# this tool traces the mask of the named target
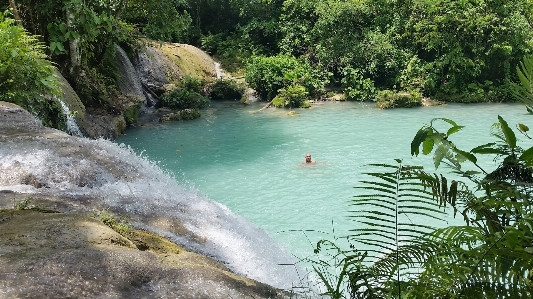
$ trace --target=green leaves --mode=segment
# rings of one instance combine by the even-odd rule
[[[343,280],[352,298],[356,294],[363,298],[388,298],[393,294],[407,298],[530,298],[533,294],[531,286],[531,266],[533,262],[533,223],[531,191],[533,183],[533,147],[523,150],[519,145],[515,134],[509,124],[499,115],[497,121],[490,132],[498,141],[480,145],[468,151],[458,149],[449,138],[464,128],[450,119],[438,118],[418,130],[411,143],[411,151],[413,155],[433,153],[435,168],[445,161],[462,176],[473,181],[468,183],[456,179],[448,180],[445,176],[425,173],[422,168],[400,165],[377,164],[378,171],[366,173],[369,178],[356,188],[364,193],[354,196],[350,218],[356,222],[348,238],[351,250],[337,250],[337,257],[345,257],[333,265],[341,270],[343,274],[328,282],[338,282]],[[459,213],[466,224],[435,229],[430,226],[443,219],[440,208],[452,207],[454,216]],[[488,173],[477,164],[479,155],[495,155],[496,169]],[[347,264],[348,257],[356,258],[364,250],[368,263],[351,268]],[[485,173],[482,179],[476,177],[480,172],[461,169],[461,163],[468,161]],[[518,125],[518,129],[525,134],[529,129],[524,125]],[[446,124],[443,134],[435,126]],[[339,284],[328,283],[329,289],[334,290]],[[374,293],[370,294],[364,293],[362,289],[371,289]]]
[[[472,163],[482,170],[477,163],[478,160],[475,154],[484,154],[507,155],[515,153],[517,151],[522,151],[517,145],[517,139],[515,134],[506,121],[500,116],[498,116],[498,122],[494,124],[491,134],[503,142],[497,143],[489,143],[478,146],[468,151],[462,150],[456,147],[449,139],[451,135],[458,132],[464,128],[456,123],[452,120],[444,118],[436,118],[431,120],[430,124],[423,127],[417,132],[411,143],[411,155],[418,155],[421,147],[423,155],[428,155],[434,150],[433,160],[436,168],[438,168],[444,159],[456,170],[470,177],[470,173],[461,171],[461,163],[468,161]],[[450,126],[447,130],[445,134],[438,132],[434,124],[439,121],[444,122]],[[530,162],[533,157],[533,150],[528,150],[527,153],[523,153],[521,160]],[[521,132],[525,134],[530,129],[526,126],[520,123],[518,127]]]
[[[526,55],[523,59],[519,66],[516,67],[516,71],[520,82],[520,84],[515,83],[511,83],[511,87],[510,91],[515,98],[524,103],[528,112],[533,113],[533,55]]]
[[[529,166],[533,166],[533,147],[530,147],[530,148],[526,150],[520,155],[519,160],[525,162],[526,165]]]
[[[431,120],[430,125],[423,126],[416,134],[411,143],[411,155],[417,156],[420,152],[420,147],[422,147],[422,153],[426,155],[430,154],[435,149],[433,160],[436,169],[440,166],[441,162],[445,159],[460,171],[460,163],[466,160],[476,163],[477,159],[473,154],[461,150],[455,147],[455,145],[448,140],[449,136],[458,132],[465,127],[459,125],[452,120],[445,118],[436,118]],[[441,121],[451,125],[445,134],[438,132],[433,125],[436,121]]]
[[[516,137],[514,133],[510,128],[505,120],[500,116],[498,116],[498,119],[502,130],[505,137],[505,141],[509,147],[513,150],[516,148]]]
[[[62,116],[59,105],[54,101],[46,99],[45,96],[52,96],[60,94],[59,83],[55,74],[56,70],[52,63],[48,59],[45,53],[45,47],[36,36],[31,35],[13,20],[5,17],[0,12],[0,87],[2,91],[0,94],[0,101],[5,101],[14,103],[21,106],[39,118],[44,124],[58,128],[62,126],[60,114]]]
[[[427,136],[430,134],[428,133],[433,131],[431,127],[424,127],[417,131],[417,132],[414,138],[411,143],[411,155],[413,155],[418,156],[419,152],[419,147],[420,149],[421,144],[427,140],[433,140],[431,139],[427,139]],[[429,143],[426,147],[429,149],[430,145],[432,150],[434,143],[433,141],[433,144]],[[428,154],[427,151],[423,150],[423,154]]]
[[[246,72],[245,77],[248,84],[257,91],[262,99],[267,100],[271,100],[278,94],[279,90],[291,86],[302,85],[311,95],[323,89],[323,87],[326,81],[306,62],[287,55],[278,55],[273,57],[257,56],[252,56],[246,66]]]
[[[472,149],[470,152],[472,153],[487,154],[498,154],[502,155],[506,154],[506,152],[496,147],[496,143],[486,143],[488,144],[481,145]]]

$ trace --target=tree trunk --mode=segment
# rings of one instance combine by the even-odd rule
[[[77,73],[81,64],[81,51],[79,46],[80,38],[76,38],[76,39],[69,41],[69,47],[71,63],[70,67],[70,71],[71,75],[75,75],[76,71]],[[69,9],[68,8],[66,12],[67,16],[67,27],[73,27],[74,16],[71,10]]]
[[[15,0],[9,0],[9,4],[13,11],[13,14],[15,19],[18,23],[18,24],[22,25],[22,23],[18,10],[14,1]]]

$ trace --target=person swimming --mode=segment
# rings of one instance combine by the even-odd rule
[[[307,165],[311,165],[316,163],[316,162],[312,160],[311,154],[307,153],[305,156],[305,161],[299,164]]]
[[[321,163],[319,164],[324,165],[329,165],[328,163],[321,161],[320,162],[312,160],[311,154],[307,153],[305,156],[305,161],[302,162],[298,164],[298,166],[305,165],[305,166],[309,165],[313,165]]]

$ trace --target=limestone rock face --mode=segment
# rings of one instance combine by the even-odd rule
[[[218,263],[208,258],[185,251],[162,252],[148,244],[139,249],[133,242],[117,233],[97,219],[79,214],[47,213],[27,210],[0,212],[0,298],[7,298],[254,298],[273,298],[280,297],[278,291],[266,285],[234,275]]]
[[[187,75],[199,77],[208,81],[212,81],[216,79],[216,75],[215,62],[208,54],[197,48],[191,45],[172,43],[165,43],[161,44],[153,44],[146,47],[143,51],[139,52],[133,62],[136,69],[140,76],[143,83],[155,92],[160,95],[165,92],[164,86],[182,80],[183,77]]]
[[[0,101],[0,142],[4,142],[8,140],[16,140],[20,138],[33,137],[40,136],[46,138],[52,138],[60,136],[68,136],[66,133],[53,129],[45,127],[28,112],[19,106],[8,102],[4,102]]]

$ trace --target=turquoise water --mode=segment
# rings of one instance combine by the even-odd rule
[[[369,170],[368,163],[395,163],[394,159],[399,158],[408,163],[424,165],[433,171],[431,157],[410,158],[410,142],[419,128],[435,117],[450,118],[467,128],[451,137],[458,147],[468,150],[475,146],[494,141],[490,136],[490,126],[497,121],[497,115],[501,115],[514,128],[519,121],[533,128],[533,119],[520,104],[459,104],[408,109],[378,110],[371,103],[329,102],[315,104],[311,109],[295,109],[297,116],[288,116],[289,110],[270,108],[258,113],[251,113],[262,107],[263,102],[245,106],[235,102],[214,103],[202,112],[202,117],[193,121],[162,124],[130,130],[116,142],[128,144],[138,153],[149,158],[174,175],[179,182],[229,207],[234,213],[242,215],[264,230],[297,257],[304,258],[311,254],[318,239],[342,235],[355,225],[346,218],[349,214],[348,202],[356,192],[354,188],[364,177],[362,173]],[[307,152],[319,163],[312,166],[300,166]]]

